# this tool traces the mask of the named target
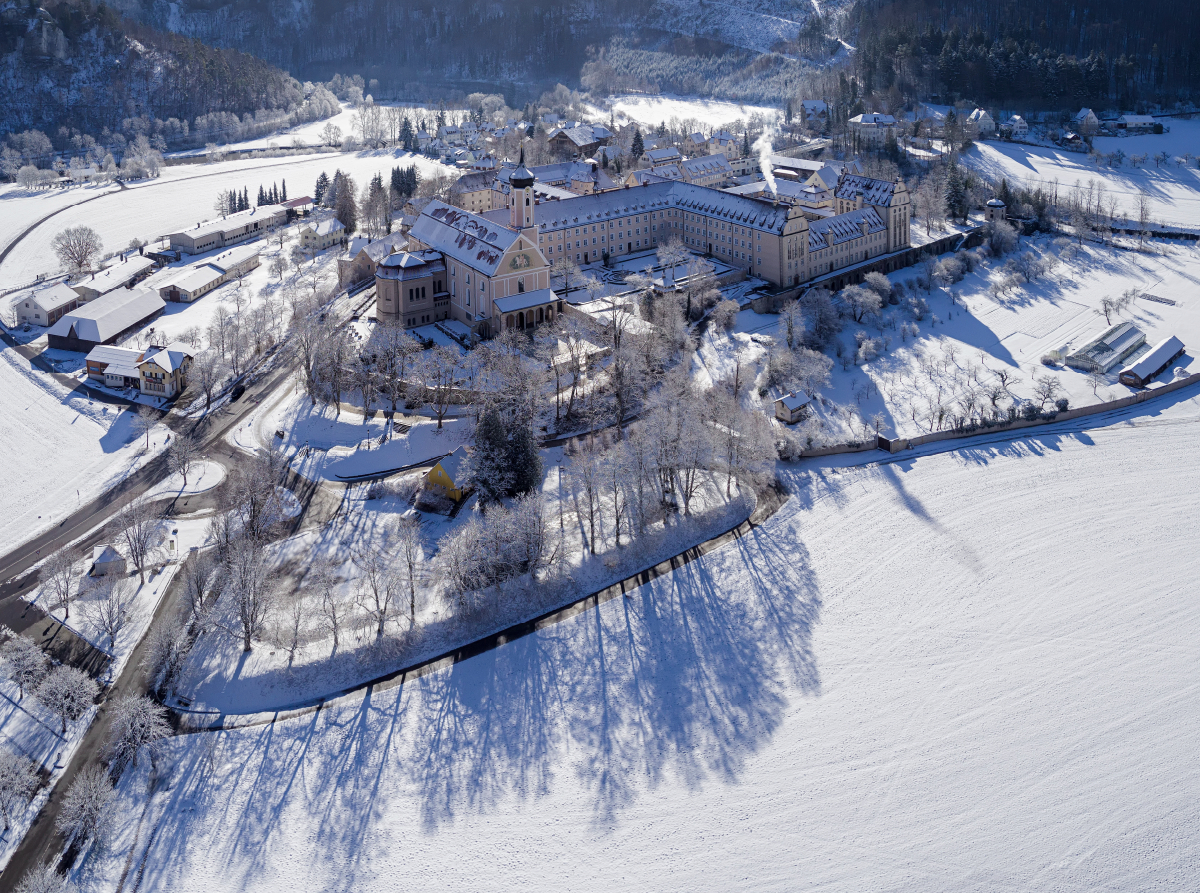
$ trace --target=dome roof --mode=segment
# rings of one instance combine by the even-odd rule
[[[510,176],[509,181],[514,188],[527,188],[533,186],[536,178],[528,168],[521,164]]]

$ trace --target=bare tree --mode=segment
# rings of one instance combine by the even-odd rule
[[[333,651],[336,652],[339,646],[339,631],[346,618],[346,608],[336,588],[339,581],[332,565],[326,560],[317,564],[312,571],[312,586],[316,591],[320,599],[320,612],[333,637]]]
[[[1088,385],[1092,387],[1094,396],[1097,396],[1098,388],[1107,383],[1107,378],[1104,373],[1094,370],[1088,373],[1087,380]]]
[[[144,747],[153,761],[159,742],[173,734],[166,717],[166,710],[147,697],[129,694],[121,697],[111,707],[112,723],[106,749],[111,767],[118,774],[130,766],[136,766],[139,753]]]
[[[200,445],[191,435],[184,433],[180,433],[175,436],[168,450],[167,459],[169,468],[175,473],[182,475],[184,489],[186,488],[188,474],[193,464],[201,455]]]
[[[35,692],[36,699],[52,713],[61,719],[61,732],[65,737],[68,722],[73,722],[79,719],[94,702],[99,690],[96,682],[85,673],[73,667],[60,666],[55,668]]]
[[[83,225],[68,228],[58,233],[52,241],[52,247],[61,264],[69,273],[77,275],[92,268],[95,261],[103,250],[102,240],[97,232],[89,227]]]
[[[1150,207],[1149,194],[1144,190],[1140,190],[1137,196],[1137,206],[1139,230],[1139,246],[1143,243],[1146,235],[1148,234],[1150,225]]]
[[[0,663],[8,676],[19,687],[19,699],[22,699],[26,689],[34,690],[46,674],[47,661],[43,652],[33,641],[4,627],[3,632],[7,637],[0,647]]]
[[[234,610],[234,622],[230,625],[221,627],[228,633],[242,640],[244,653],[252,650],[254,640],[261,637],[275,600],[275,575],[267,566],[261,543],[248,537],[235,542],[225,563],[225,582],[222,597],[232,601]]]
[[[85,617],[110,639],[110,652],[115,653],[115,641],[125,626],[128,619],[128,611],[129,595],[126,581],[110,574],[101,578],[94,589],[92,598],[83,604],[81,609]]]
[[[1056,377],[1048,375],[1034,377],[1033,399],[1039,400],[1039,409],[1044,409],[1046,404],[1056,399],[1062,392],[1061,384]]]
[[[216,352],[209,350],[201,352],[194,360],[190,372],[190,376],[205,394],[206,403],[205,408],[206,414],[210,409],[214,392],[226,375],[224,364]]]
[[[36,765],[30,760],[5,748],[0,748],[0,813],[4,820],[4,831],[10,831],[13,820],[29,802],[37,786]]]
[[[68,880],[66,876],[60,874],[50,863],[45,863],[36,866],[27,871],[15,889],[15,893],[70,893],[76,889]]]
[[[181,675],[192,642],[184,623],[179,618],[174,618],[170,621],[154,624],[146,638],[146,652],[141,665],[149,674],[151,690],[159,697],[164,697]]]
[[[787,347],[794,350],[799,344],[804,335],[805,329],[804,317],[800,305],[797,301],[788,301],[779,313],[780,320],[784,327]]]
[[[309,616],[309,607],[302,592],[296,591],[287,596],[285,606],[283,626],[279,644],[288,651],[288,667],[292,666],[296,652],[303,641],[303,634],[305,623]]]
[[[96,836],[102,831],[104,819],[109,806],[115,795],[112,782],[102,766],[93,763],[86,766],[79,772],[64,795],[61,807],[55,821],[56,828],[68,842],[86,840]]]
[[[125,546],[130,561],[138,572],[141,586],[145,584],[145,571],[162,536],[158,528],[159,517],[149,503],[136,502],[130,504],[115,517],[114,523],[119,532],[120,539]]]
[[[206,612],[206,603],[215,569],[213,559],[206,553],[196,553],[193,558],[183,565],[181,578],[188,609],[189,622],[199,622]]]
[[[416,586],[423,578],[424,556],[419,521],[414,518],[402,518],[398,521],[396,531],[396,545],[402,573],[409,592],[409,605],[410,627],[415,625]]]
[[[424,352],[418,364],[419,375],[424,387],[424,401],[434,409],[438,429],[443,428],[443,421],[451,406],[456,382],[462,368],[462,359],[458,351],[450,347],[439,346]]]
[[[551,277],[560,277],[563,281],[563,294],[560,296],[565,299],[569,289],[569,284],[572,277],[581,275],[581,271],[577,263],[568,256],[564,255],[565,256],[557,258],[550,264],[550,273]]]
[[[149,450],[149,433],[155,426],[159,419],[159,413],[151,407],[142,404],[133,418],[134,427],[137,432],[145,435],[145,448]]]
[[[356,593],[356,601],[376,627],[376,639],[382,639],[387,623],[395,615],[401,590],[399,575],[393,567],[391,557],[380,550],[368,546],[355,552],[354,562],[360,573]]]
[[[590,554],[597,554],[597,535],[596,528],[601,505],[601,481],[598,457],[595,453],[591,438],[581,437],[573,440],[569,443],[565,452],[570,457],[569,476],[574,491],[577,485],[580,491],[574,494],[577,500],[582,496],[582,515],[588,522],[588,548]]]
[[[76,553],[69,547],[64,547],[50,556],[41,568],[39,576],[43,580],[51,611],[63,610],[65,619],[69,618],[69,607],[74,595]]]

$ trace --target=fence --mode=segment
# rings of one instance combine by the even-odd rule
[[[1108,402],[1095,404],[1055,413],[1049,417],[1029,421],[1022,419],[986,427],[981,426],[970,429],[950,429],[910,438],[887,439],[881,436],[873,443],[839,445],[805,450],[800,454],[801,458],[812,458],[837,454],[861,452],[876,449],[891,453],[932,443],[956,439],[962,439],[1052,424],[1107,412],[1139,404],[1200,382],[1200,373],[1194,373],[1161,386]]]

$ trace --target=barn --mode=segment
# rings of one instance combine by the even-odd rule
[[[1170,336],[1157,344],[1137,361],[1121,371],[1118,377],[1120,382],[1132,387],[1144,388],[1161,373],[1185,351],[1185,346],[1176,336]]]
[[[47,339],[49,348],[87,353],[99,345],[114,343],[123,335],[138,328],[162,312],[166,304],[154,290],[136,290],[120,289],[80,307],[65,315],[47,331]]]

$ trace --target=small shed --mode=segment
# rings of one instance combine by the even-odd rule
[[[124,575],[127,569],[125,559],[112,545],[94,546],[92,563],[90,572],[91,576],[103,576],[111,574]]]
[[[790,393],[774,401],[776,418],[788,424],[792,424],[804,420],[810,415],[812,399],[802,394]]]
[[[1121,371],[1119,375],[1119,382],[1132,387],[1144,388],[1173,362],[1184,353],[1185,347],[1181,340],[1173,335],[1161,341],[1134,363]]]
[[[464,477],[465,467],[468,456],[466,447],[460,445],[450,454],[444,457],[435,464],[426,475],[426,481],[431,485],[441,488],[450,499],[457,501],[463,497],[467,489]]]

